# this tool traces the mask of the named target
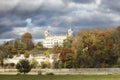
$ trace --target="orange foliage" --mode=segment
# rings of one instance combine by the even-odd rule
[[[60,54],[60,59],[61,61],[65,61],[66,57],[67,54],[72,52],[70,48],[66,48],[62,49],[62,52]]]
[[[119,25],[116,29],[116,30],[120,31],[120,27]]]

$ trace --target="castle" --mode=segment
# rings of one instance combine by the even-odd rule
[[[73,31],[70,27],[70,29],[68,29],[67,35],[51,35],[49,31],[50,30],[45,30],[44,33],[45,39],[43,43],[43,46],[46,48],[52,48],[56,45],[61,46],[63,46],[63,41],[68,37],[73,37]]]

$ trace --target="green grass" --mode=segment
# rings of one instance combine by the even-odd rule
[[[0,75],[0,80],[120,80],[120,75],[41,75],[43,76],[35,75]]]

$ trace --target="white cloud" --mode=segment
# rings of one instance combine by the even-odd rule
[[[17,5],[19,2],[19,0],[0,0],[0,11],[7,11],[13,9],[16,5],[17,7]]]
[[[98,6],[101,4],[101,0],[97,0],[95,1]]]
[[[28,29],[27,27],[16,27],[14,28],[13,29],[12,33],[15,33],[19,35],[22,35],[26,32],[28,32],[27,28]]]
[[[32,11],[30,12],[35,11],[41,7],[39,6],[43,6],[42,5],[44,1],[45,0],[19,0],[19,4],[17,5],[17,9],[15,10],[22,11]]]
[[[98,4],[99,4],[101,3],[97,1],[96,3],[85,4],[72,2],[68,3],[68,8],[72,9],[75,10],[73,9],[78,10],[79,9],[80,11],[80,9],[84,10],[82,9],[87,10],[94,10],[98,8]]]

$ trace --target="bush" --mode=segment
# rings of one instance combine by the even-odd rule
[[[42,75],[42,71],[38,71],[38,75]]]
[[[41,62],[41,68],[46,68],[47,66],[47,64],[45,62]]]
[[[41,68],[50,68],[50,63],[48,62],[41,62]]]
[[[33,68],[37,68],[38,64],[37,60],[33,58],[31,62],[31,67]]]
[[[46,73],[46,75],[54,75],[54,73]]]

